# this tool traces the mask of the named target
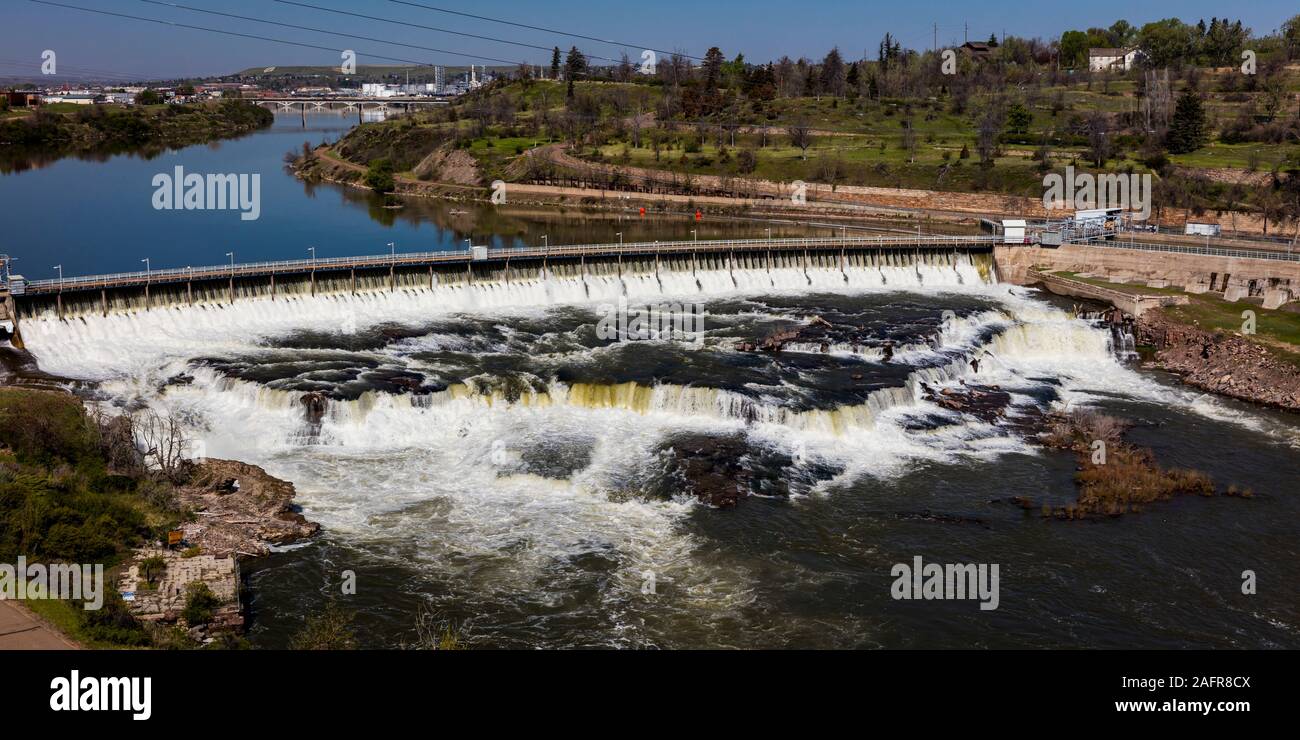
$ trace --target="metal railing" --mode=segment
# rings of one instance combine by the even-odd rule
[[[1148,243],[1119,239],[1109,240],[1100,236],[1092,236],[1073,240],[1068,243],[1113,248],[1212,256],[1292,262],[1300,262],[1300,253],[1268,250],[1236,249],[1222,247]]]
[[[892,236],[873,236],[807,237],[763,239],[692,240],[586,244],[488,249],[486,260],[473,260],[474,249],[425,252],[411,252],[383,255],[269,261],[103,274],[26,281],[27,293],[50,293],[88,289],[280,274],[394,266],[428,265],[453,262],[500,261],[515,258],[538,258],[584,256],[608,256],[758,250],[815,250],[907,248],[911,249],[981,247],[1000,243],[1000,236],[954,236],[950,235]]]

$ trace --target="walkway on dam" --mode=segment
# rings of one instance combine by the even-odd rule
[[[333,271],[398,267],[416,267],[443,264],[470,264],[507,263],[512,259],[539,260],[554,258],[669,256],[696,254],[719,254],[741,251],[806,252],[837,252],[845,250],[990,249],[1002,240],[1001,236],[908,235],[904,236],[857,236],[756,239],[697,240],[586,244],[494,249],[472,245],[464,250],[425,252],[403,252],[380,255],[231,264],[144,271],[26,281],[21,289],[28,295],[141,286],[203,280],[248,278]]]

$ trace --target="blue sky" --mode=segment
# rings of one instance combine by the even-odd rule
[[[986,39],[991,32],[1050,38],[1065,29],[1107,25],[1122,17],[1137,25],[1174,14],[1188,22],[1229,13],[1258,32],[1271,31],[1300,10],[1293,0],[1260,0],[1243,4],[1190,0],[1138,4],[1122,0],[1094,0],[1085,4],[989,0],[978,4],[948,0],[924,3],[878,2],[819,2],[815,0],[757,0],[707,3],[696,0],[650,0],[541,2],[520,0],[452,4],[450,0],[413,0],[430,5],[624,42],[634,60],[642,48],[681,50],[698,57],[715,44],[729,57],[741,50],[750,61],[765,61],[782,55],[819,57],[835,44],[850,58],[872,53],[886,30],[913,48],[927,48],[933,39],[932,24],[938,23],[940,44],[961,41],[968,22],[972,41]],[[21,0],[0,0],[5,42],[0,52],[0,75],[37,74],[43,49],[56,50],[61,72],[93,72],[146,77],[219,74],[254,66],[339,63],[338,52],[300,48],[85,13]],[[344,16],[263,0],[177,0],[180,4],[494,58],[547,63],[545,52],[494,42]],[[199,13],[135,0],[56,0],[68,4],[357,51],[360,63],[392,63],[366,56],[367,52],[430,63],[461,65],[486,60],[342,38]],[[301,0],[314,5],[544,46],[576,44],[589,54],[618,58],[621,47],[441,13],[383,0]]]

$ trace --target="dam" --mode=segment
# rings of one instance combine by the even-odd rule
[[[623,296],[636,281],[654,281],[664,290],[664,274],[697,277],[682,289],[692,293],[742,288],[744,282],[765,281],[758,275],[780,271],[784,281],[800,270],[808,287],[822,281],[847,282],[850,268],[954,267],[959,261],[980,265],[986,279],[992,269],[992,251],[998,236],[906,236],[704,240],[548,246],[540,248],[492,249],[470,245],[466,250],[248,263],[85,276],[34,281],[11,280],[14,321],[129,313],[171,307],[221,307],[252,299],[286,301],[306,297],[333,297],[405,292],[464,291],[478,286],[481,292],[501,292],[513,286],[565,285],[563,301],[596,300],[588,279],[621,283]]]

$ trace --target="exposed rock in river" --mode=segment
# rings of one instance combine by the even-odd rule
[[[181,526],[188,545],[199,547],[203,553],[220,557],[231,555],[260,556],[269,553],[271,546],[291,543],[315,535],[320,525],[307,521],[293,506],[294,484],[270,476],[260,467],[236,461],[208,459],[200,464],[191,484],[178,490],[181,505],[195,512],[195,520]]]

